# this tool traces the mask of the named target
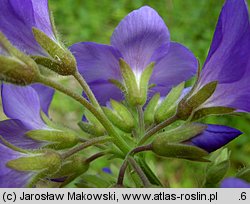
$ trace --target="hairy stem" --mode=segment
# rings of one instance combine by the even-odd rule
[[[144,118],[144,114],[142,108],[142,106],[137,106],[136,110],[137,109],[139,124],[139,137],[140,137],[144,134],[145,130]]]
[[[77,70],[73,75],[74,77],[79,83],[83,89],[83,90],[89,99],[90,101],[96,108],[101,109],[101,108],[97,100],[92,91],[88,85],[85,80]]]
[[[88,147],[93,145],[102,143],[110,141],[112,141],[112,138],[111,137],[103,136],[102,137],[98,137],[87,141],[86,142],[75,147],[66,152],[61,154],[62,159],[65,159],[82,150]]]
[[[143,185],[146,187],[150,187],[151,185],[151,184],[147,177],[141,168],[134,159],[135,158],[129,157],[128,160],[131,165],[139,176],[142,181]]]
[[[160,123],[148,131],[139,142],[139,145],[144,143],[153,135],[164,128],[171,124],[177,120],[178,120],[178,117],[175,115],[170,118]]]
[[[98,110],[84,98],[80,95],[66,88],[60,84],[52,80],[41,75],[37,78],[36,82],[41,83],[48,86],[53,88],[69,96],[77,101],[81,104],[93,114],[100,122],[106,130],[110,136],[111,136],[115,139],[113,141],[116,146],[125,154],[127,154],[128,151],[129,153],[129,147],[122,137],[117,133],[113,126],[107,118],[102,112]]]

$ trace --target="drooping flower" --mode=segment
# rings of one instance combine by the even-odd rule
[[[56,38],[53,30],[48,7],[48,0],[42,0],[38,1],[34,0],[2,0],[0,3],[0,30],[8,39],[11,43],[19,49],[27,54],[32,55],[38,55],[47,56],[48,54],[39,45],[36,41],[32,32],[32,28],[34,27],[40,30],[46,34],[50,38],[56,42]]]
[[[145,6],[128,14],[119,24],[115,30],[111,38],[111,45],[105,45],[88,42],[74,44],[70,49],[76,58],[79,71],[89,84],[92,90],[99,101],[103,106],[111,98],[117,100],[123,99],[122,92],[114,85],[109,81],[113,79],[122,82],[121,74],[119,68],[119,58],[125,60],[132,69],[138,83],[142,73],[149,63],[155,62],[155,66],[149,83],[155,85],[150,92],[159,92],[165,96],[171,88],[181,82],[186,80],[196,73],[197,65],[197,61],[191,52],[183,46],[177,43],[170,41],[170,34],[164,22],[157,12],[148,6]]]
[[[250,30],[249,15],[246,0],[227,0],[221,12],[216,28],[211,46],[206,61],[202,70],[200,79],[194,93],[201,89],[206,84],[213,81],[217,81],[218,84],[214,93],[205,103],[200,106],[200,108],[204,108],[220,106],[234,108],[238,110],[250,112],[250,88],[249,84],[250,76]]]
[[[53,89],[46,87],[42,85],[34,84],[31,88],[31,86],[22,87],[9,84],[2,84],[1,92],[3,108],[4,112],[9,119],[4,121],[0,121],[0,134],[9,142],[19,147],[24,148],[32,149],[40,147],[44,145],[44,142],[39,142],[31,139],[26,136],[25,137],[25,133],[31,130],[50,130],[50,129],[41,118],[41,110],[48,115],[48,109],[52,99],[54,93]]]
[[[230,127],[220,125],[216,125],[208,124],[206,129],[200,134],[192,138],[189,142],[189,143],[205,150],[208,152],[212,152],[224,146],[228,143],[230,142],[237,137],[243,133],[238,130]]]
[[[230,177],[232,178],[227,178],[222,181],[220,185],[221,188],[250,188],[250,183],[247,182],[241,179],[237,178]]]

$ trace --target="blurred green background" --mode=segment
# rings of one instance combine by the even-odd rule
[[[172,41],[176,41],[185,45],[200,59],[201,64],[203,64],[209,48],[218,16],[223,4],[224,0],[128,0],[50,0],[50,7],[54,15],[56,25],[63,41],[69,46],[74,43],[82,41],[93,41],[99,43],[108,44],[113,31],[122,18],[132,11],[144,5],[148,5],[157,10],[164,20],[170,31]],[[195,187],[199,182],[199,177],[204,172],[199,168],[204,164],[176,160],[174,161],[157,158],[149,154],[148,159],[150,166],[156,170],[161,179],[165,183],[170,182],[172,187]],[[227,175],[232,175],[241,168],[250,164],[250,116],[246,114],[240,117],[236,116],[211,117],[206,120],[212,123],[216,123],[228,125],[240,129],[244,134],[229,144],[229,149],[232,150],[232,161],[230,170]],[[82,109],[78,104],[64,96],[57,93],[54,98],[50,112],[53,119],[68,126],[75,127],[75,123],[81,119]],[[80,92],[80,88],[73,80],[68,78],[58,77],[58,79],[67,86]],[[103,162],[96,164],[98,168],[110,164]]]

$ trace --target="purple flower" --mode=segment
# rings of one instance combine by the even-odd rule
[[[8,84],[2,84],[2,88],[1,91],[3,108],[4,112],[9,119],[10,120],[0,121],[0,134],[9,142],[19,147],[24,148],[32,149],[40,147],[45,144],[28,138],[25,133],[31,130],[42,129],[46,130],[51,129],[44,122],[41,117],[40,113],[42,111],[48,114],[48,109],[54,93],[53,89],[40,85],[36,84],[31,86],[22,87]]]
[[[243,111],[250,112],[250,88],[249,84],[250,76],[250,27],[248,10],[246,2],[243,0],[227,0],[221,12],[216,28],[210,50],[206,59],[196,91],[200,89],[203,86],[212,81],[218,81],[218,84],[214,94],[201,106],[203,107],[211,107],[218,106],[231,107]]]
[[[10,160],[14,160],[19,158],[25,156],[25,154],[15,151],[7,147],[0,143],[0,161],[1,159],[0,166],[0,188],[17,188],[26,187],[27,185],[30,181],[34,174],[34,172],[24,171],[18,171],[10,168],[6,165]]]
[[[32,28],[34,27],[40,30],[53,40],[56,41],[51,22],[50,17],[50,12],[48,8],[48,0],[2,0],[0,2],[0,30],[8,39],[11,43],[19,49],[27,54],[34,55],[47,56],[47,53],[39,46],[34,37],[32,32]],[[1,47],[0,52],[1,54]]]
[[[118,100],[122,100],[122,93],[114,84],[110,83],[110,79],[114,79],[120,81],[122,80],[119,68],[119,59],[122,58],[130,65],[139,82],[141,74],[150,62],[155,62],[155,67],[149,84],[155,84],[155,87],[151,89],[151,94],[154,92],[159,92],[163,95],[166,95],[172,87],[189,78],[196,73],[197,65],[197,61],[191,52],[183,46],[177,43],[170,41],[170,35],[167,27],[162,19],[155,10],[147,6],[145,6],[128,14],[119,24],[115,30],[111,38],[111,45],[105,45],[89,42],[85,42],[74,44],[70,49],[76,58],[79,70],[89,84],[94,93],[103,106],[111,98]]]
[[[236,178],[230,177],[232,178],[227,178],[222,181],[220,185],[221,188],[250,188],[250,183],[248,183],[245,181],[241,179],[237,178]]]
[[[204,132],[192,138],[188,143],[194,145],[207,151],[208,152],[212,152],[224,146],[231,141],[243,133],[238,130],[230,127],[220,125],[216,125],[208,124],[208,126]]]

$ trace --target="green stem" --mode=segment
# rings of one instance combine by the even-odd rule
[[[134,159],[135,158],[129,157],[128,160],[129,161],[131,165],[137,173],[142,181],[143,185],[146,187],[150,187],[151,185],[151,184],[147,177],[144,173],[142,169],[141,168]]]
[[[177,120],[178,120],[178,117],[175,115],[170,118],[160,123],[147,132],[139,142],[138,145],[145,143],[149,138],[153,135],[167,126],[171,124]]]
[[[73,75],[74,77],[79,83],[83,89],[83,90],[89,99],[90,101],[96,108],[101,109],[101,108],[96,98],[88,85],[85,80],[77,70]]]
[[[116,146],[125,154],[127,154],[127,151],[128,153],[130,149],[129,147],[122,137],[117,133],[113,126],[104,114],[98,110],[91,104],[85,99],[80,95],[66,88],[60,84],[52,80],[41,75],[36,79],[36,82],[41,83],[48,86],[53,88],[69,96],[77,101],[81,104],[93,114],[100,122],[106,130],[110,136],[111,136],[115,139],[113,141]]]
[[[142,108],[142,106],[137,106],[136,110],[137,109],[139,124],[139,137],[140,137],[144,134],[145,130],[144,118],[144,114]]]
[[[77,146],[64,153],[61,154],[61,158],[64,159],[65,159],[82,150],[88,147],[93,145],[102,143],[110,141],[112,141],[112,138],[105,136],[101,137],[99,137],[89,140],[84,143]]]

